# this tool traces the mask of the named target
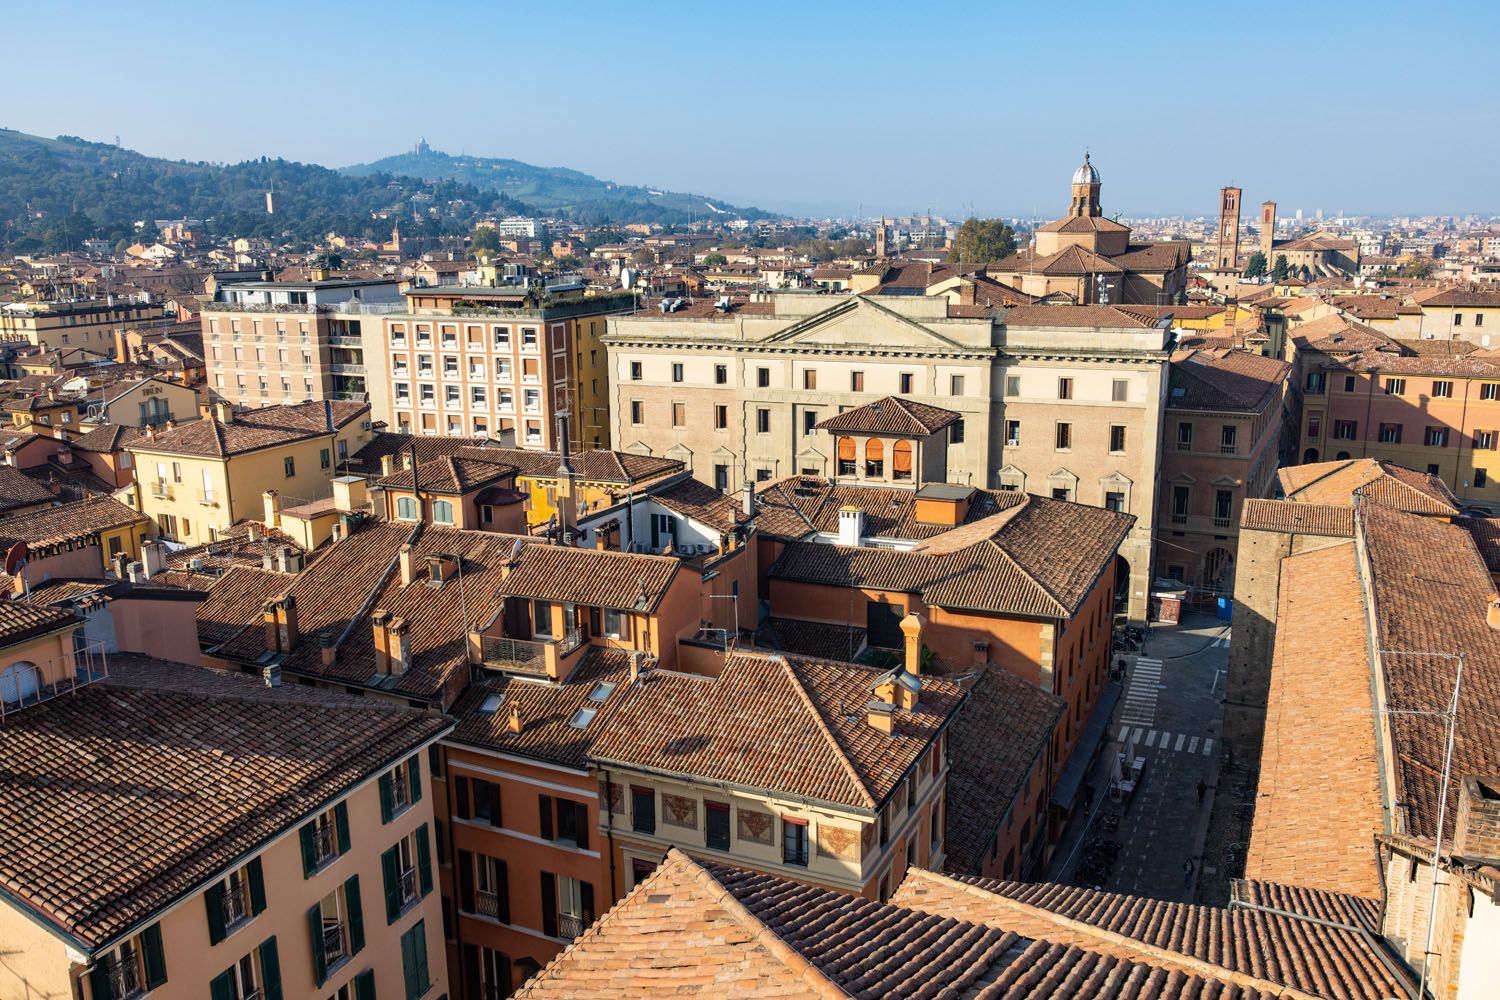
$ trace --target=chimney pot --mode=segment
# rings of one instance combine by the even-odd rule
[[[414,581],[414,554],[411,543],[406,543],[401,546],[399,553],[400,572],[403,586],[410,586]]]
[[[1495,594],[1490,597],[1487,607],[1487,623],[1491,629],[1500,631],[1500,594]]]
[[[519,704],[516,701],[512,700],[509,707],[509,714],[507,727],[510,733],[515,734],[521,734],[523,727]]]
[[[877,700],[867,703],[867,722],[873,728],[884,733],[889,734],[893,732],[895,706],[881,701]]]

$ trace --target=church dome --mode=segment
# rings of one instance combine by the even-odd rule
[[[1101,183],[1098,171],[1090,163],[1089,154],[1085,153],[1084,161],[1075,171],[1072,180],[1072,184],[1077,185],[1083,184],[1088,185]]]

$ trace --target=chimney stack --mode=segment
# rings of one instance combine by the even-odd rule
[[[521,734],[523,727],[519,705],[515,700],[511,700],[509,707],[509,714],[507,726],[509,732],[513,734]]]
[[[847,547],[860,547],[865,531],[865,514],[862,509],[850,506],[843,506],[839,512],[839,533],[838,544]]]
[[[925,624],[923,617],[915,612],[910,612],[901,620],[900,627],[904,637],[904,669],[909,674],[915,676],[921,673],[922,634]]]
[[[754,516],[755,506],[755,488],[753,482],[748,479],[744,481],[742,488],[742,514],[747,518]]]
[[[255,543],[260,537],[260,529],[258,523],[252,522],[247,522],[246,529],[246,541],[249,543]]]
[[[381,456],[380,460],[381,472],[382,477],[392,475],[396,470],[396,456],[393,454],[386,454]]]
[[[403,586],[409,586],[415,581],[414,557],[413,546],[409,543],[404,543],[399,550],[400,573]]]
[[[279,525],[279,512],[281,508],[281,499],[277,490],[273,489],[263,492],[264,523],[266,528],[275,530]]]
[[[410,668],[411,662],[410,636],[407,621],[400,617],[393,617],[387,625],[387,634],[389,638],[389,672],[393,675],[402,675]]]
[[[1460,782],[1458,809],[1455,823],[1452,853],[1461,858],[1486,861],[1492,864],[1500,860],[1500,776],[1483,777],[1466,774]]]
[[[375,671],[377,675],[390,673],[389,665],[390,661],[388,626],[393,617],[390,612],[382,608],[377,608],[372,611],[370,618],[373,632],[374,662]]]
[[[227,401],[219,400],[214,403],[214,415],[220,424],[231,424],[233,421],[233,409],[231,404]]]
[[[322,666],[326,668],[331,667],[335,663],[337,651],[335,644],[335,636],[329,633],[319,635],[320,659]]]
[[[1500,631],[1500,594],[1492,594],[1488,602],[1487,609],[1487,623],[1490,628],[1494,630]]]

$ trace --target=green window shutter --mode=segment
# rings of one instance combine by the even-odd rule
[[[210,992],[211,1000],[235,1000],[235,988],[232,969],[221,973],[210,982]]]
[[[101,958],[96,964],[90,973],[91,991],[93,1000],[115,1000],[107,962]]]
[[[347,853],[350,848],[350,838],[347,802],[341,801],[334,807],[337,844],[341,855]]]
[[[361,951],[365,943],[362,909],[362,902],[359,889],[359,875],[353,875],[345,883],[345,889],[348,911],[350,946],[350,954],[354,955]]]
[[[225,909],[224,905],[225,893],[223,883],[216,883],[208,888],[204,894],[204,898],[211,945],[216,944],[223,940],[226,935]]]
[[[155,923],[146,928],[141,935],[141,945],[147,990],[153,989],[167,982],[167,973],[164,958],[162,937],[159,923]]]
[[[367,970],[357,975],[354,979],[354,990],[355,1000],[376,1000],[375,980],[373,970]]]
[[[314,904],[309,910],[307,915],[314,969],[315,986],[322,987],[327,978],[327,964],[324,949],[322,929],[321,904]]]
[[[552,797],[546,795],[539,795],[539,827],[542,840],[553,840],[553,830],[554,810]]]
[[[399,916],[401,904],[397,847],[393,847],[381,854],[381,865],[383,876],[387,922],[392,925]]]
[[[451,778],[454,791],[455,813],[457,818],[466,819],[471,817],[469,787],[469,780],[464,777],[455,776]]]
[[[266,897],[261,858],[257,858],[251,860],[247,866],[247,871],[251,909],[251,915],[258,915],[266,909]]]
[[[419,885],[419,889],[422,897],[427,896],[433,889],[433,879],[430,848],[427,824],[423,824],[416,832],[416,851]]]
[[[460,849],[457,853],[457,870],[459,894],[459,907],[462,912],[475,912],[475,896],[473,858],[473,853]]]
[[[317,855],[315,839],[315,828],[313,823],[309,822],[301,827],[299,832],[304,878],[310,877],[317,867]]]
[[[414,958],[412,952],[412,945],[411,934],[408,932],[401,935],[400,942],[405,997],[409,1000],[414,994]]]
[[[279,963],[279,955],[276,939],[273,935],[259,946],[260,961],[263,984],[263,993],[265,1000],[282,1000],[283,996]]]
[[[425,921],[418,921],[410,931],[413,941],[413,951],[417,961],[417,991],[410,1000],[417,1000],[429,990],[431,983],[428,962],[427,946],[425,934]]]
[[[556,878],[554,874],[544,871],[540,873],[543,933],[549,937],[557,937],[557,905]]]
[[[409,760],[408,771],[411,793],[410,798],[412,803],[419,802],[422,797],[421,764],[419,756],[414,756]]]
[[[378,782],[382,823],[388,823],[392,819],[393,811],[393,792],[392,779],[389,771],[380,775]]]

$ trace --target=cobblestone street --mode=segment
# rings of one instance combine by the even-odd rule
[[[1228,625],[1207,614],[1188,614],[1179,626],[1155,626],[1140,654],[1125,654],[1127,677],[1123,696],[1111,720],[1108,739],[1088,779],[1094,795],[1085,812],[1082,808],[1054,856],[1050,879],[1096,881],[1101,867],[1090,861],[1101,854],[1100,842],[1118,842],[1118,854],[1100,883],[1106,889],[1166,899],[1194,899],[1199,877],[1217,866],[1217,858],[1203,858],[1202,846],[1216,789],[1221,740],[1223,673],[1228,657]],[[1142,762],[1141,778],[1128,796],[1110,794],[1120,753]],[[1199,803],[1199,781],[1205,785],[1203,801]],[[1191,876],[1184,870],[1187,861],[1193,863]]]

